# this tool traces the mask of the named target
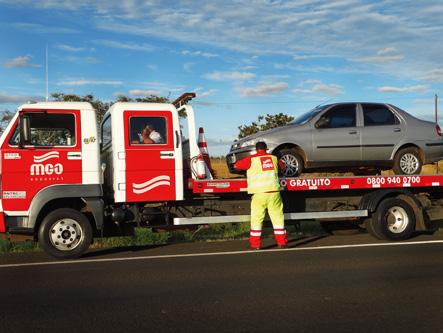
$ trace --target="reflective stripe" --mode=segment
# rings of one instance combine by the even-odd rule
[[[286,231],[284,230],[280,231],[274,230],[274,234],[277,235],[282,235],[286,234]]]
[[[256,236],[260,237],[261,235],[261,231],[252,231],[251,229],[250,234],[250,236]]]

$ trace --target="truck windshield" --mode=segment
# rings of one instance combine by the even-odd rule
[[[319,106],[295,118],[296,119],[292,121],[291,124],[298,125],[302,125],[306,123],[314,117],[320,112],[328,107],[327,105],[322,105],[324,106]]]

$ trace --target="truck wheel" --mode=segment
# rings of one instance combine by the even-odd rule
[[[290,149],[282,150],[278,153],[278,159],[284,163],[284,168],[281,172],[282,176],[289,177],[293,177],[298,176],[302,173],[303,169],[303,160],[301,156],[294,150]]]
[[[394,163],[393,170],[395,174],[400,175],[407,175],[420,174],[423,162],[420,155],[418,149],[413,147],[408,148],[404,148],[397,152],[394,159]]]
[[[392,240],[404,240],[410,238],[415,229],[415,222],[416,222],[414,210],[406,201],[398,198],[387,198],[380,203],[370,222],[370,228],[367,228],[369,232],[378,238]]]
[[[81,256],[88,248],[92,241],[92,228],[90,223],[86,216],[76,210],[69,208],[62,208],[55,210],[47,215],[43,220],[39,229],[38,238],[39,245],[49,254],[58,258],[75,258]]]

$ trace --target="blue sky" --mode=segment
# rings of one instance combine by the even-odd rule
[[[174,98],[187,91],[195,91],[198,97],[193,103],[196,110],[197,125],[204,127],[211,155],[224,155],[233,139],[238,135],[238,126],[249,123],[261,115],[283,112],[295,116],[321,103],[347,101],[375,101],[392,103],[422,118],[434,119],[434,94],[443,95],[443,3],[439,1],[372,1],[350,0],[325,1],[231,0],[156,1],[16,0],[0,0],[0,110],[13,110],[27,100],[43,100],[45,96],[45,46],[49,48],[49,92],[91,94],[102,100],[111,101],[119,94],[137,97],[153,94]]]

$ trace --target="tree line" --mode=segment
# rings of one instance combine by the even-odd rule
[[[96,98],[92,94],[84,95],[68,94],[56,92],[51,94],[52,101],[67,102],[88,102],[93,106],[96,111],[97,117],[97,122],[100,124],[103,117],[112,104],[119,102],[136,102],[159,103],[170,103],[169,98],[153,95],[137,98],[133,98],[123,95],[117,96],[115,100],[110,102],[105,102]],[[276,114],[267,114],[264,116],[259,116],[256,121],[253,121],[249,124],[238,126],[239,133],[238,134],[239,139],[260,131],[282,126],[292,121],[294,117],[281,113]],[[8,110],[6,110],[1,113],[0,120],[0,131],[4,130],[11,119],[14,113]],[[186,117],[186,113],[182,112],[178,115],[181,117]]]

